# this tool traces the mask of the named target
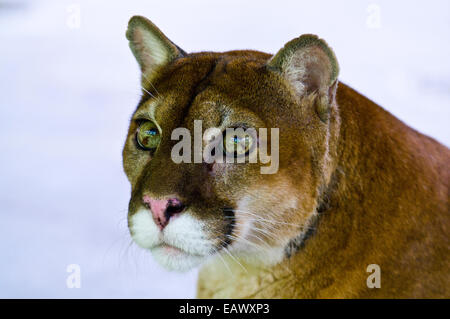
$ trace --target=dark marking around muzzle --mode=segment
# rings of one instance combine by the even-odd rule
[[[231,245],[232,241],[233,240],[229,237],[232,235],[235,225],[235,214],[234,209],[227,207],[223,209],[225,222],[226,222],[225,230],[224,235],[225,233],[225,239],[222,244],[222,247],[225,248],[230,245]]]

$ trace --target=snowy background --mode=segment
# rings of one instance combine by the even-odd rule
[[[126,214],[130,188],[121,167],[121,152],[130,116],[139,99],[139,72],[124,35],[128,19],[135,14],[147,16],[185,51],[255,49],[274,53],[291,39],[305,33],[317,33],[334,48],[341,67],[340,79],[375,101],[413,127],[450,146],[449,116],[450,112],[450,4],[449,0],[435,1],[290,1],[157,1],[46,1],[0,0],[0,297],[65,298],[94,297],[179,298],[195,296],[196,271],[184,274],[166,272],[154,263],[150,255],[132,244],[126,226]],[[66,284],[67,267],[75,263],[81,268],[81,288],[69,289]]]

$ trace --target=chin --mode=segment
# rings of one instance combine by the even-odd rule
[[[175,247],[166,245],[161,245],[151,249],[151,252],[155,260],[163,267],[168,270],[172,271],[185,272],[190,270],[200,265],[205,261],[206,257],[204,256],[196,255],[185,252]]]

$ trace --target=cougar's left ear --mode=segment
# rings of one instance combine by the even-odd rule
[[[323,40],[314,35],[307,34],[288,42],[277,54],[270,59],[267,65],[269,69],[279,73],[291,84],[297,95],[301,97],[313,93],[317,93],[316,104],[316,108],[320,117],[324,122],[327,118],[330,104],[334,102],[336,92],[339,69],[338,63],[334,53]]]
[[[134,16],[129,20],[126,36],[129,41],[129,45],[133,53],[139,64],[143,77],[143,81],[150,80],[157,74],[159,70],[177,58],[187,54],[172,42],[150,21],[144,17],[138,16]]]

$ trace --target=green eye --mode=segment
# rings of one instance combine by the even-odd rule
[[[252,136],[242,131],[237,131],[230,135],[225,135],[224,142],[224,151],[229,154],[234,154],[234,156],[242,156],[246,155],[253,146],[254,141]]]
[[[153,149],[157,147],[159,145],[161,137],[159,130],[155,123],[151,121],[144,121],[140,126],[138,130],[136,139],[140,147],[144,149]]]

